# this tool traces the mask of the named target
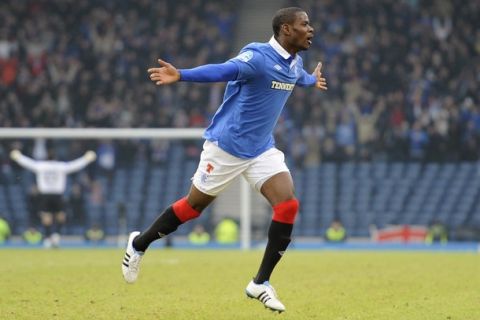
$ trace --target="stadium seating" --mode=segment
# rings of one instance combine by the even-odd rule
[[[350,236],[368,236],[370,224],[382,227],[391,224],[413,224],[426,225],[437,218],[452,228],[480,220],[480,205],[476,200],[480,195],[480,170],[475,163],[437,164],[369,162],[361,163],[347,162],[343,163],[326,163],[322,165],[292,170],[298,198],[301,202],[300,214],[295,229],[296,236],[315,237],[321,236],[334,218],[339,218],[345,226]],[[196,162],[184,158],[180,144],[170,149],[170,158],[176,160],[160,166],[138,161],[130,168],[115,169],[111,183],[102,175],[94,177],[102,189],[103,198],[100,203],[94,202],[89,189],[85,198],[87,215],[84,228],[99,222],[110,235],[119,233],[120,203],[125,206],[125,217],[128,229],[147,227],[165,206],[186,194],[190,183],[189,179],[195,170]],[[3,172],[0,187],[0,212],[10,220],[15,233],[20,234],[29,224],[28,192],[34,176],[20,169],[16,169],[12,172]],[[67,232],[77,234],[83,232],[82,226],[69,226]],[[186,234],[192,229],[192,223],[180,228],[178,234]],[[201,222],[208,225],[210,217],[208,212],[200,217]],[[17,173],[22,179],[13,179]]]

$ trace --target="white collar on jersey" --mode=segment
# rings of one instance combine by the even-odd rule
[[[290,58],[291,58],[291,56],[279,43],[275,38],[273,35],[269,41],[269,43],[278,54],[279,54],[286,60]],[[290,69],[297,63],[298,59],[298,55],[295,55],[290,64]]]

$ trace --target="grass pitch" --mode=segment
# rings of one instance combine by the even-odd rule
[[[207,319],[211,320],[222,319],[341,319],[476,320],[480,319],[480,255],[471,253],[370,252],[291,251],[286,254],[273,276],[272,281],[287,309],[285,313],[277,314],[264,309],[260,302],[245,298],[244,288],[256,271],[263,252],[219,251],[196,251],[152,249],[145,255],[138,281],[133,285],[124,284],[121,272],[123,250],[83,249],[38,250],[6,249],[0,252],[0,319]]]

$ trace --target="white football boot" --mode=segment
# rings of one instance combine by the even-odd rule
[[[134,232],[130,233],[127,244],[125,255],[122,262],[122,271],[124,279],[128,283],[134,283],[137,279],[140,267],[140,264],[143,254],[144,253],[136,251],[133,247],[133,240],[140,234],[139,230]]]
[[[249,298],[253,298],[258,300],[264,304],[266,308],[268,308],[274,311],[278,311],[280,313],[285,311],[285,307],[279,300],[276,293],[274,288],[270,285],[268,281],[266,281],[262,284],[256,284],[252,279],[246,288],[246,294]]]

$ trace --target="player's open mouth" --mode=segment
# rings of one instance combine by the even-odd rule
[[[312,38],[314,37],[309,37],[307,38],[307,42],[310,46],[312,43]]]

